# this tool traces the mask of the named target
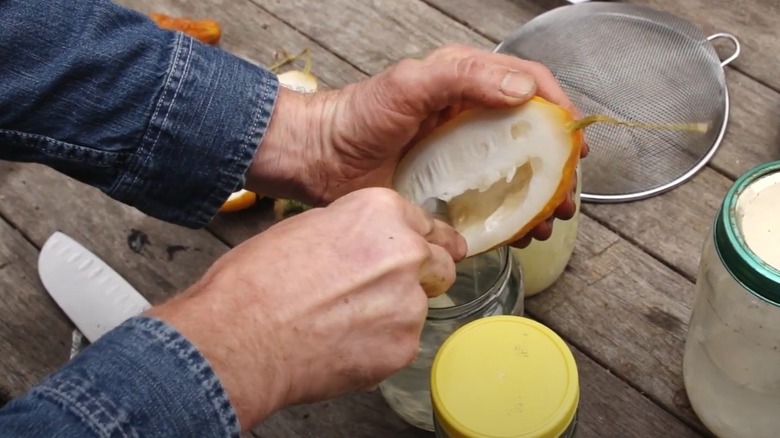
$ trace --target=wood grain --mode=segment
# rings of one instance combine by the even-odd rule
[[[780,91],[780,77],[776,74],[780,67],[780,57],[776,56],[780,49],[780,41],[777,37],[777,24],[780,19],[780,3],[776,0],[758,0],[739,2],[724,0],[688,0],[684,1],[664,0],[629,0],[628,3],[643,4],[663,10],[667,10],[696,24],[708,35],[720,32],[728,32],[734,34],[740,41],[742,52],[733,65],[747,75],[773,88]],[[724,47],[730,50],[729,46]]]
[[[199,278],[213,261],[227,250],[227,246],[205,230],[193,230],[163,222],[149,217],[135,209],[115,201],[97,190],[62,175],[44,166],[32,164],[0,163],[0,213],[23,232],[39,248],[53,232],[59,230],[69,235],[97,254],[154,304],[185,288]]]
[[[9,400],[22,394],[46,375],[54,371],[63,363],[67,361],[70,348],[70,332],[72,326],[40,284],[36,270],[38,253],[37,249],[31,244],[15,229],[0,218],[0,407]]]
[[[577,436],[598,438],[609,437],[642,438],[655,435],[660,429],[666,431],[673,437],[692,437],[700,434],[684,425],[668,413],[662,410],[627,384],[621,381],[571,345],[581,379],[581,397],[579,407],[580,422]],[[411,427],[387,407],[378,390],[368,393],[355,394],[338,399],[290,408],[273,416],[263,425],[254,431],[258,438],[304,438],[314,436],[323,438],[350,437],[433,437],[433,434]]]
[[[682,360],[687,324],[693,299],[693,285],[686,279],[588,217],[583,217],[575,252],[565,273],[550,289],[526,300],[526,308],[530,315],[540,320],[623,379],[630,382],[652,399],[699,429],[703,428],[683,397],[685,393],[682,378]]]
[[[335,0],[324,2],[313,0],[251,0],[361,70],[371,74],[375,74],[404,57],[413,57],[423,55],[444,43],[454,43],[475,44],[482,47],[492,47],[492,43],[418,0],[373,0],[357,2],[346,0]]]
[[[674,268],[690,279],[695,279],[700,257],[700,251],[721,202],[732,181],[710,169],[705,169],[689,182],[670,192],[644,201],[620,205],[598,204],[583,204],[583,211],[617,231],[625,238],[635,243],[646,251]]]
[[[180,0],[117,0],[118,3],[143,13],[160,12],[182,16],[213,18],[220,22],[223,32],[219,47],[233,54],[256,64],[268,67],[273,64],[275,51],[283,49],[290,53],[296,53],[308,47],[312,54],[313,72],[326,88],[340,87],[366,77],[363,73],[326,50],[307,37],[249,1],[202,1]],[[303,68],[303,58],[284,68]]]

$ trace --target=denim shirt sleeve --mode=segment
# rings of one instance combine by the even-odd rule
[[[242,187],[246,171],[268,125],[278,91],[278,79],[274,74],[220,49],[205,45],[183,34],[160,29],[144,15],[105,0],[1,0],[0,5],[0,115],[0,159],[42,163],[83,182],[96,187],[108,195],[151,216],[196,229],[207,224],[230,193]]]
[[[158,320],[138,315],[100,338],[58,371],[50,376],[23,396],[13,400],[0,411],[0,436],[9,438],[36,437],[60,438],[71,437],[146,437],[150,438],[191,437],[239,437],[240,430],[236,415],[217,377],[202,355],[173,328]]]

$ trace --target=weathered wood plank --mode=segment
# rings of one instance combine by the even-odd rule
[[[608,367],[615,374],[630,382],[654,400],[698,428],[702,428],[686,400],[681,371],[685,337],[693,296],[693,285],[683,277],[670,270],[650,256],[587,217],[583,217],[575,252],[565,273],[551,289],[527,300],[526,308],[529,313],[561,334],[583,351]]]
[[[735,67],[746,74],[780,91],[780,77],[776,74],[780,67],[780,58],[776,55],[780,50],[780,41],[777,37],[777,24],[780,19],[780,3],[776,0],[758,0],[739,2],[724,0],[689,0],[685,1],[663,0],[627,0],[628,3],[642,4],[669,11],[699,25],[708,35],[720,32],[728,32],[733,34],[739,39],[742,46],[742,52],[734,63]]]
[[[698,432],[686,426],[671,415],[640,394],[624,382],[616,383],[615,376],[589,358],[575,347],[570,345],[575,357],[581,378],[581,398],[579,408],[580,421],[577,436],[598,438],[611,437],[645,437],[656,436],[660,430],[669,431],[669,437],[684,437],[701,436]]]
[[[448,18],[419,0],[400,0],[396,1],[376,0],[357,2],[342,0],[323,2],[312,0],[252,0],[258,5],[275,15],[361,70],[371,74],[375,74],[402,58],[424,54],[444,43],[461,43],[489,47],[494,46],[489,40],[477,35],[464,26]]]
[[[41,286],[36,270],[38,253],[37,249],[5,221],[0,218],[0,407],[9,400],[22,394],[46,375],[57,369],[59,365],[67,361],[70,350],[70,336],[71,324]]]
[[[188,286],[198,278],[216,258],[227,250],[226,246],[206,230],[192,230],[153,219],[134,209],[111,199],[97,190],[62,175],[44,166],[32,164],[0,163],[0,213],[21,230],[39,248],[54,231],[59,230],[73,237],[102,258],[153,303],[158,302]]]
[[[730,97],[731,111],[726,134],[720,149],[713,158],[711,166],[734,179],[750,168],[760,163],[780,159],[780,126],[777,122],[777,114],[780,114],[780,93],[763,85],[732,69],[727,69],[726,76]],[[766,57],[776,57],[768,53]]]
[[[578,429],[578,437],[653,437],[659,430],[664,430],[674,437],[691,437],[700,435],[657,406],[571,345],[581,378],[581,398],[579,408],[580,425]],[[408,425],[389,409],[378,390],[370,393],[355,394],[335,400],[290,408],[271,417],[265,424],[254,431],[259,438],[299,438],[310,437],[314,431],[316,436],[321,438],[340,437],[429,437],[433,435]]]
[[[485,0],[479,3],[468,0],[421,0],[455,20],[463,24],[486,37],[491,41],[495,43],[502,40],[508,34],[536,16],[557,7],[569,5],[566,0],[554,0],[550,1],[536,0]]]
[[[224,34],[218,46],[231,53],[260,65],[269,66],[274,62],[274,53],[282,48],[290,53],[296,53],[305,48],[309,48],[312,56],[313,72],[323,84],[324,88],[339,87],[363,78],[364,74],[351,65],[343,61],[294,29],[257,6],[248,1],[227,1],[223,2],[180,0],[118,0],[117,3],[143,13],[160,12],[182,16],[188,16],[200,18],[207,17],[219,20]],[[303,66],[303,58],[292,64],[299,68]]]
[[[677,269],[690,279],[695,278],[700,257],[700,251],[713,220],[722,200],[732,181],[710,169],[705,169],[693,179],[675,190],[644,201],[621,205],[597,204],[583,204],[583,211],[619,232],[657,258],[666,262]]]

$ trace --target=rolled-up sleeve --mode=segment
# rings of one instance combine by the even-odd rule
[[[194,228],[207,224],[230,193],[242,187],[247,170],[269,124],[279,86],[276,75],[223,50],[202,44],[184,34],[160,29],[144,15],[108,1],[90,0],[74,2],[67,0],[7,0],[0,3],[0,22],[5,26],[0,38],[0,104],[5,110],[0,113],[0,159],[46,164],[156,218]]]
[[[72,360],[27,393],[13,400],[0,410],[0,435],[7,438],[26,437],[170,437],[239,438],[240,427],[235,411],[218,377],[201,353],[172,327],[156,319],[140,316],[128,320],[99,339]]]

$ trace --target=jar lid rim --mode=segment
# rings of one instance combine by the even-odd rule
[[[715,227],[713,231],[716,250],[723,264],[733,277],[751,293],[765,301],[776,306],[780,306],[780,271],[766,263],[749,248],[739,228],[736,212],[737,202],[741,194],[753,183],[764,176],[780,171],[780,160],[760,164],[750,169],[738,178],[729,189],[717,214]]]

